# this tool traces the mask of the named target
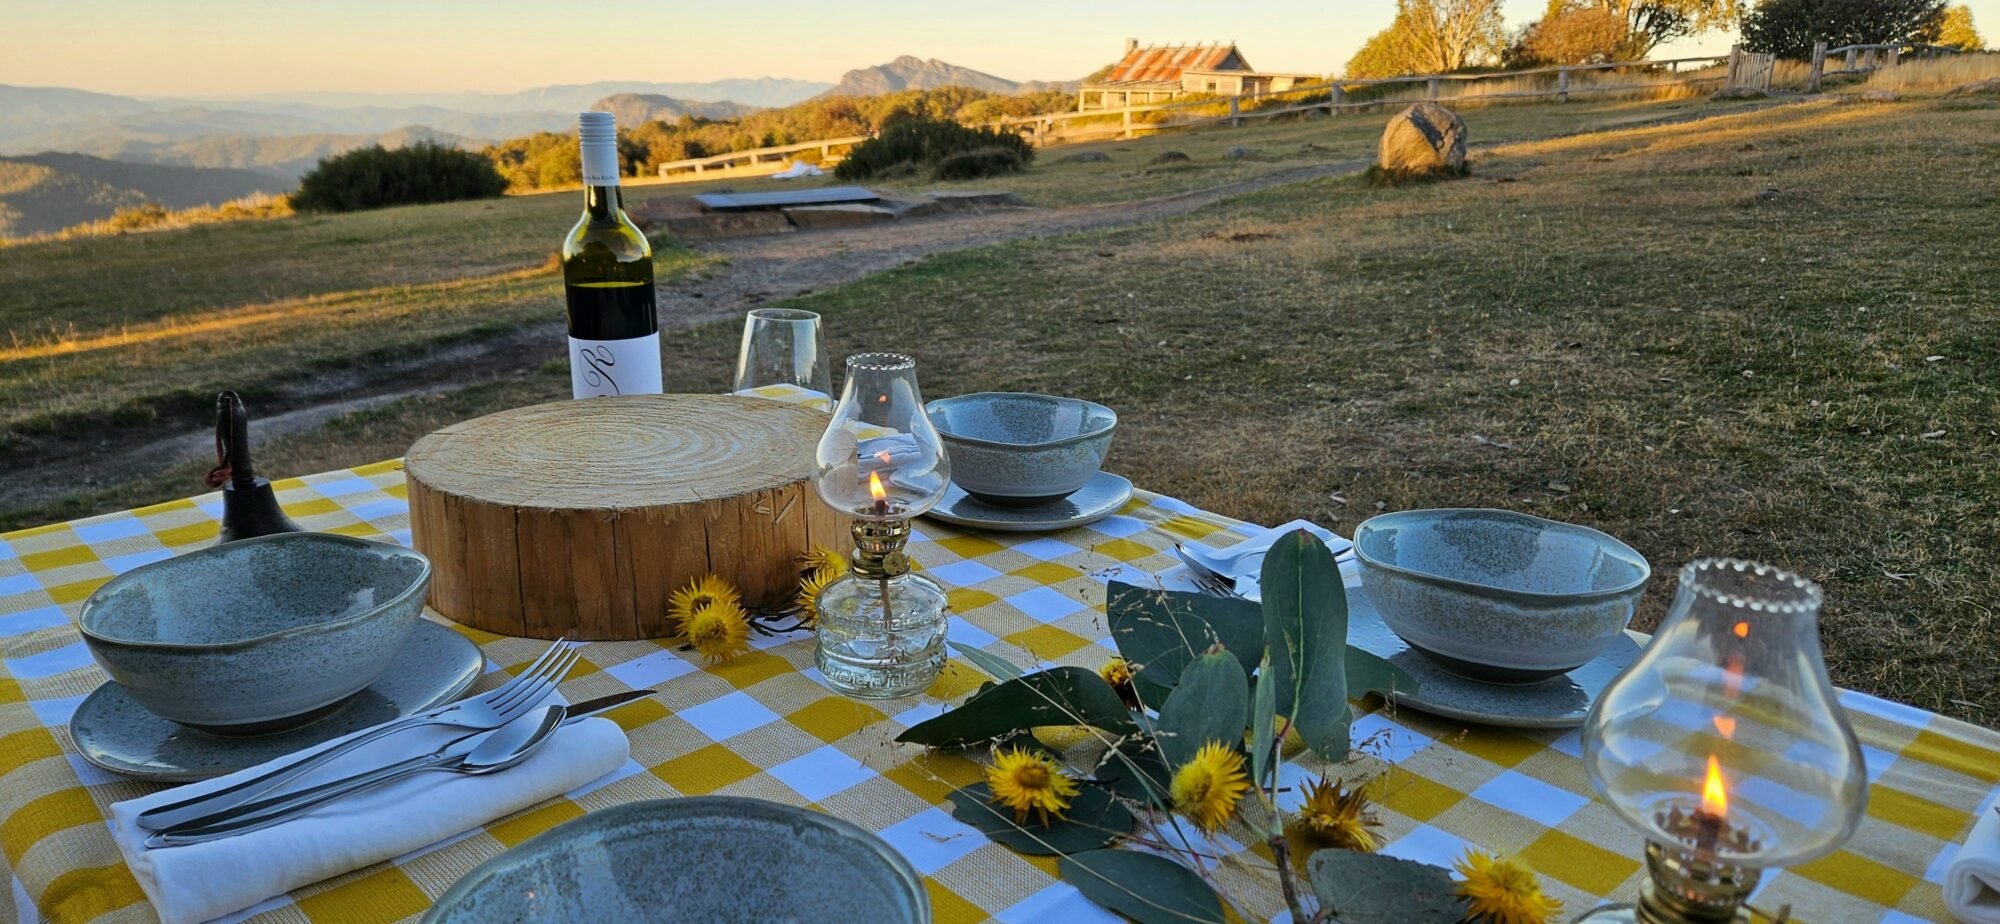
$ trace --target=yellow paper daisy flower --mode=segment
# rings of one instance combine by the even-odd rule
[[[1243,795],[1250,787],[1241,756],[1219,743],[1211,742],[1200,749],[1195,757],[1179,768],[1171,782],[1170,793],[1174,806],[1204,832],[1212,832],[1222,827],[1233,815]]]
[[[815,544],[809,551],[799,557],[798,562],[803,572],[818,572],[826,574],[830,580],[846,573],[849,563],[847,557],[822,544]]]
[[[699,607],[682,623],[683,632],[696,650],[710,663],[724,661],[748,650],[748,623],[746,613],[738,603],[728,600],[718,600]]]
[[[1037,812],[1045,826],[1051,814],[1060,819],[1077,792],[1077,785],[1048,757],[1018,747],[996,753],[994,763],[986,768],[986,778],[993,795],[992,801],[1013,810],[1015,824],[1022,824],[1031,810]]]
[[[740,591],[727,580],[711,573],[694,580],[687,586],[671,593],[668,602],[668,618],[686,634],[689,620],[697,611],[706,606],[723,603],[739,605],[741,601]]]
[[[796,599],[796,604],[800,611],[799,620],[800,626],[809,627],[815,626],[819,615],[817,600],[820,593],[841,575],[824,568],[820,568],[812,571],[802,578]]]
[[[1099,669],[1099,674],[1128,707],[1136,708],[1138,704],[1137,695],[1133,685],[1134,672],[1129,662],[1121,657],[1115,657],[1106,661]]]
[[[1370,828],[1379,827],[1380,822],[1368,809],[1368,803],[1361,787],[1350,790],[1342,789],[1340,780],[1330,783],[1322,778],[1307,784],[1305,791],[1306,800],[1298,814],[1300,824],[1308,832],[1329,846],[1364,852],[1372,852],[1381,846],[1381,840]]]
[[[1455,863],[1455,869],[1464,880],[1456,884],[1455,891],[1468,901],[1467,920],[1496,924],[1544,924],[1562,913],[1562,902],[1543,895],[1536,877],[1523,867],[1476,849],[1468,849],[1463,857]]]

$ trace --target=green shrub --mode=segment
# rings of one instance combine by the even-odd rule
[[[485,156],[430,142],[420,142],[393,150],[374,145],[325,159],[301,178],[299,190],[291,196],[292,207],[299,211],[350,211],[391,206],[495,197],[504,194],[508,183]]]
[[[899,114],[888,119],[877,136],[855,146],[834,171],[843,180],[859,180],[929,169],[937,179],[971,179],[1019,171],[1032,161],[1035,152],[1029,141],[1013,133],[968,127],[948,119],[916,114]]]

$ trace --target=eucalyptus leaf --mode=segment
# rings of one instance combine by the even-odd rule
[[[1180,864],[1159,855],[1119,849],[1100,849],[1064,857],[1059,860],[1059,875],[1096,904],[1143,924],[1188,924],[1205,921],[1220,924],[1225,920],[1219,897],[1199,876]]]
[[[1323,908],[1340,924],[1457,924],[1464,919],[1465,906],[1454,890],[1454,884],[1446,869],[1386,855],[1326,848],[1312,854],[1308,862],[1310,883]]]
[[[1106,612],[1114,642],[1125,659],[1139,667],[1140,692],[1152,704],[1164,702],[1161,693],[1177,685],[1181,671],[1197,656],[1219,641],[1238,660],[1247,676],[1263,649],[1264,619],[1257,603],[1205,595],[1138,587],[1113,580],[1107,587]]]
[[[1258,788],[1269,791],[1271,787],[1268,775],[1273,769],[1269,766],[1275,735],[1275,682],[1266,682],[1271,676],[1268,652],[1259,668],[1260,682],[1256,683],[1252,698],[1252,754],[1253,782]]]
[[[897,741],[936,747],[963,746],[991,740],[1015,732],[1046,725],[1090,725],[1121,736],[1137,730],[1131,714],[1114,691],[1096,672],[1068,665],[1018,677],[979,691],[955,708],[903,731]]]
[[[1265,629],[1277,714],[1288,716],[1309,748],[1327,760],[1340,761],[1347,757],[1351,719],[1346,671],[1348,618],[1344,584],[1332,555],[1321,541],[1302,530],[1277,539],[1265,559],[1260,581]]]
[[[949,793],[954,818],[979,830],[995,841],[1019,853],[1031,855],[1071,854],[1103,847],[1130,831],[1134,820],[1129,811],[1102,787],[1088,786],[1081,788],[1061,818],[1051,816],[1045,825],[1034,812],[1018,824],[1014,819],[1012,810],[992,802],[993,797],[989,785],[983,782]]]
[[[1202,655],[1183,670],[1179,683],[1161,707],[1155,736],[1168,766],[1177,768],[1191,761],[1202,747],[1212,742],[1234,747],[1240,745],[1248,719],[1248,682],[1236,659],[1224,650]]]
[[[1124,742],[1107,752],[1095,771],[1095,778],[1114,794],[1136,802],[1162,807],[1167,805],[1172,773],[1151,736],[1138,736]]]
[[[1347,687],[1350,698],[1358,698],[1367,693],[1386,693],[1392,690],[1408,694],[1416,692],[1419,684],[1416,678],[1387,660],[1359,648],[1349,646],[1345,656]]]
[[[951,642],[951,647],[963,657],[985,672],[1000,680],[1010,680],[1023,675],[1023,670],[1006,659],[972,646]]]

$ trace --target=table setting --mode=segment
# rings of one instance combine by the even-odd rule
[[[2000,922],[2000,733],[1831,685],[1818,649],[1819,586],[1779,566],[1712,558],[1660,569],[1614,535],[1512,511],[1456,508],[1386,511],[1342,532],[1303,519],[1266,528],[1208,512],[1114,474],[1117,410],[1083,397],[983,391],[926,401],[910,354],[855,353],[835,389],[817,314],[763,308],[747,317],[737,373],[726,394],[598,397],[500,412],[424,436],[403,459],[276,481],[251,471],[248,411],[233,392],[218,398],[218,462],[208,495],[0,535],[0,908],[23,921],[326,921],[784,920],[833,917],[888,921],[1933,921]],[[1629,629],[1639,596],[1671,579],[1674,602],[1652,636]]]

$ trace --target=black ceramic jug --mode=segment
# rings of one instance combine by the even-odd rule
[[[216,440],[217,464],[206,476],[208,487],[223,489],[224,509],[219,544],[268,534],[303,531],[300,527],[288,518],[277,501],[269,479],[254,475],[251,460],[247,414],[239,396],[231,390],[218,394]]]

